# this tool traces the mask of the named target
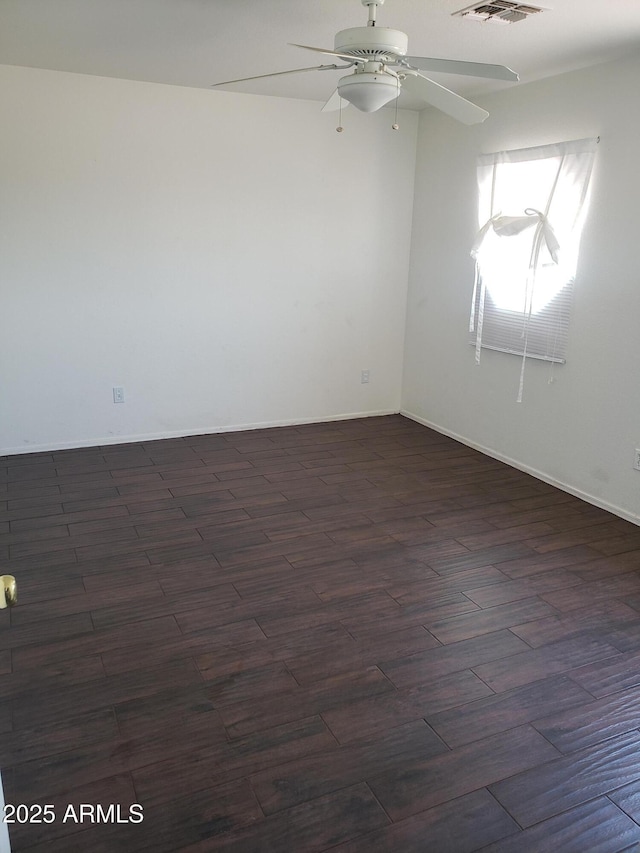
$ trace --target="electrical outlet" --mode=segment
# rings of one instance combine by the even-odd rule
[[[370,371],[367,369],[361,371],[361,384],[368,384],[370,380]]]
[[[112,390],[113,390],[113,403],[124,403],[125,400],[124,389],[122,386],[114,386]]]
[[[640,470],[640,449],[636,447],[635,452],[634,469],[639,470]]]

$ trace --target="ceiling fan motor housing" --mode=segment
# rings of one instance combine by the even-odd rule
[[[394,29],[379,27],[356,27],[343,30],[337,33],[335,37],[335,51],[349,55],[380,61],[386,56],[405,56],[408,48],[408,36],[404,33]]]

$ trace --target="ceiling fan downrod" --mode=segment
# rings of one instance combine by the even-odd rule
[[[368,11],[369,15],[367,26],[372,27],[376,26],[376,13],[377,7],[384,4],[384,0],[361,0],[363,6],[368,7]]]

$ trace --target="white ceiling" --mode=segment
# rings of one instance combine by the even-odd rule
[[[0,0],[0,63],[203,88],[224,80],[322,64],[332,59],[287,45],[296,42],[332,49],[335,31],[366,24],[368,12],[359,0],[93,0]],[[378,25],[401,30],[409,35],[409,54],[505,64],[519,71],[522,83],[612,59],[640,49],[640,0],[544,0],[545,11],[516,24],[498,25],[452,17],[452,13],[470,4],[471,0],[388,0],[378,11]],[[341,73],[332,71],[271,78],[226,87],[231,91],[323,100],[328,99]],[[437,81],[468,97],[518,84],[430,74]],[[414,103],[402,96],[400,106],[417,107]]]

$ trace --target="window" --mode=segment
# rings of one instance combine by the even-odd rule
[[[488,348],[522,356],[522,365],[518,400],[521,400],[526,358],[533,357],[561,363],[565,361],[569,315],[587,192],[597,140],[587,139],[484,155],[478,160],[479,218],[480,230],[471,254],[476,259],[476,279],[473,297],[470,330],[475,333],[476,363],[480,362],[481,348]]]

